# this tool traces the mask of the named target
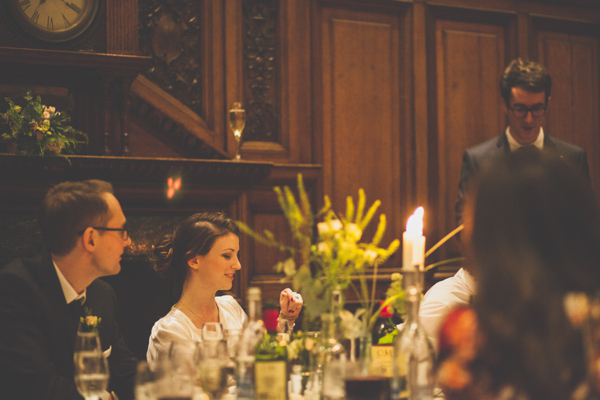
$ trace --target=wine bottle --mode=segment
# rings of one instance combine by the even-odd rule
[[[278,310],[265,310],[263,313],[263,319],[267,333],[255,348],[255,364],[254,368],[255,380],[255,398],[267,400],[286,400],[288,397],[287,384],[288,378],[287,349],[285,341],[279,338],[277,332],[277,324]]]
[[[239,340],[238,345],[236,361],[236,374],[237,398],[241,400],[254,400],[255,396],[255,350],[257,346],[263,338],[265,333],[264,325],[260,315],[261,309],[261,293],[260,288],[250,287],[247,294],[248,306],[248,320]]]
[[[343,308],[342,297],[340,288],[336,287],[332,292],[331,297],[331,306],[332,314],[321,314],[322,324],[322,334],[323,340],[320,346],[323,374],[321,391],[323,400],[339,400],[345,398],[345,371],[347,362],[346,351],[340,341],[342,336],[341,327],[341,318],[340,314]]]
[[[418,318],[418,313],[420,301],[420,293],[416,285],[410,285],[406,290],[407,317],[401,331],[394,344],[393,360],[392,395],[392,400],[429,400],[433,398],[434,376],[434,361],[435,357],[433,348]]]
[[[392,378],[393,344],[399,332],[393,320],[393,308],[389,304],[384,307],[384,299],[380,303],[380,311],[379,316],[374,325],[372,332],[372,345],[371,354],[372,358],[371,365],[371,374]]]

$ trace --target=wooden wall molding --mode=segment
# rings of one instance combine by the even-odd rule
[[[101,179],[113,183],[119,190],[121,202],[135,210],[146,208],[170,210],[175,205],[179,212],[199,204],[197,194],[203,194],[202,202],[207,203],[214,202],[221,197],[221,202],[226,202],[226,198],[236,197],[269,176],[273,164],[269,163],[210,160],[172,159],[128,157],[103,157],[72,155],[67,159],[60,157],[32,157],[13,155],[1,155],[0,160],[0,167],[4,172],[0,178],[4,189],[0,195],[0,208],[4,210],[37,207],[45,191],[55,183],[68,180]],[[167,177],[182,177],[182,191],[187,194],[177,201],[169,202],[165,197]]]

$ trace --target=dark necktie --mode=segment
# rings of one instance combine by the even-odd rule
[[[74,327],[75,331],[78,329],[79,320],[82,315],[82,310],[83,308],[82,303],[80,299],[77,299],[68,304],[69,312],[72,325]]]

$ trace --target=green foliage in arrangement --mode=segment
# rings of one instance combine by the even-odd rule
[[[57,111],[54,107],[49,107],[43,104],[40,96],[33,97],[29,90],[24,97],[26,104],[22,107],[14,103],[10,98],[5,98],[10,108],[4,113],[0,113],[0,129],[2,142],[8,150],[12,150],[18,154],[43,156],[49,153],[54,155],[74,153],[78,144],[87,143],[87,135],[69,125],[71,119],[66,113]]]
[[[276,271],[285,273],[285,282],[291,282],[294,290],[300,292],[304,299],[304,308],[307,321],[331,310],[331,291],[336,288],[353,290],[361,302],[363,321],[369,321],[375,304],[375,287],[378,266],[385,262],[399,247],[399,240],[395,239],[386,247],[379,247],[386,228],[386,214],[380,214],[376,232],[369,242],[363,236],[364,231],[373,219],[380,204],[378,199],[367,209],[365,192],[360,188],[356,202],[351,196],[347,197],[345,213],[339,214],[332,210],[329,196],[324,197],[324,207],[315,214],[312,212],[309,200],[303,184],[302,176],[298,174],[298,183],[297,198],[289,187],[274,187],[279,204],[289,224],[292,235],[292,244],[284,244],[278,241],[270,230],[258,233],[242,222],[238,222],[240,229],[261,243],[278,248],[289,256],[275,266]],[[366,280],[372,276],[371,291]]]

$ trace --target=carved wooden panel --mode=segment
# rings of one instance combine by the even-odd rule
[[[579,145],[587,151],[592,187],[596,193],[600,193],[600,138],[599,134],[600,120],[599,84],[600,76],[600,28],[596,37],[588,35],[554,30],[550,28],[537,32],[537,44],[540,62],[546,66],[552,78],[552,92],[546,119],[546,125],[548,133],[561,139]],[[560,28],[560,23],[555,22],[552,26]]]
[[[311,47],[310,40],[311,19],[310,14],[311,2],[304,0],[246,0],[242,2],[227,0],[225,17],[227,29],[226,34],[226,104],[243,99],[248,113],[241,153],[243,158],[295,163],[314,163],[311,111]],[[236,147],[230,133],[227,138],[227,151]]]
[[[152,62],[143,73],[150,80],[199,115],[202,116],[203,75],[206,71],[202,67],[204,33],[203,28],[202,5],[200,1],[191,0],[172,2],[166,2],[158,0],[139,0],[140,48],[141,54],[152,57]]]
[[[358,188],[363,188],[367,195],[367,204],[372,204],[377,198],[383,203],[379,210],[387,215],[388,224],[384,244],[401,235],[406,204],[412,188],[410,177],[414,171],[401,169],[407,157],[411,157],[412,149],[407,138],[411,123],[404,100],[410,98],[410,87],[404,79],[404,65],[399,58],[405,53],[406,43],[401,24],[401,17],[392,13],[373,13],[323,7],[320,20],[319,46],[321,59],[318,67],[322,76],[318,84],[317,104],[321,104],[318,129],[321,133],[324,182],[324,192],[330,196],[334,210],[341,211],[346,210],[346,197],[350,195],[357,199]],[[373,231],[365,234],[370,238]]]
[[[279,22],[279,0],[243,0],[243,14],[242,29],[244,84],[244,100],[247,116],[246,126],[244,134],[246,141],[279,142],[279,109],[278,98],[279,90],[277,78],[280,72],[280,56],[278,36]]]
[[[435,66],[436,112],[437,124],[432,124],[433,132],[430,153],[434,158],[430,164],[432,167],[429,191],[431,204],[435,206],[437,239],[456,227],[454,208],[457,197],[457,190],[460,174],[462,155],[465,149],[498,135],[503,131],[505,125],[502,111],[499,84],[500,77],[506,63],[505,56],[506,47],[512,45],[505,42],[506,27],[484,23],[449,20],[438,18],[430,29],[435,29]],[[451,245],[443,250],[452,252]]]

